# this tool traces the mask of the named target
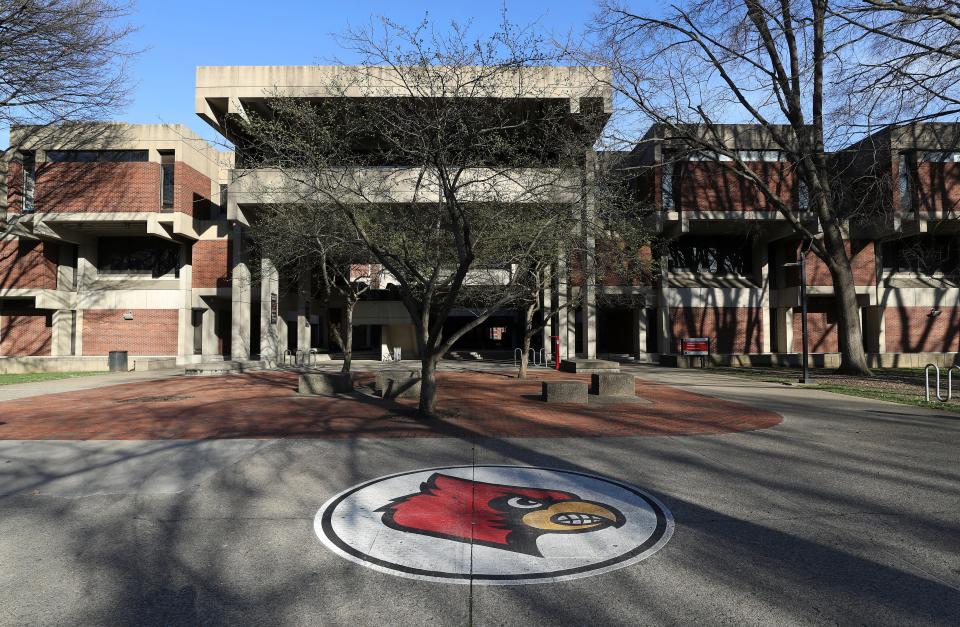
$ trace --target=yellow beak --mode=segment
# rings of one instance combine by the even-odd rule
[[[565,501],[554,504],[547,508],[530,512],[522,517],[522,522],[531,527],[545,531],[554,532],[576,532],[595,529],[608,526],[618,526],[623,523],[622,516],[601,504],[584,501]]]

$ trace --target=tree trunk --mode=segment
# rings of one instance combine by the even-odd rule
[[[525,332],[522,343],[522,351],[518,375],[518,379],[524,379],[527,377],[528,369],[529,353],[531,345],[531,337]]]
[[[865,376],[872,376],[866,357],[860,320],[860,311],[852,272],[848,260],[847,264],[830,264],[839,321],[838,328],[838,336],[841,354],[841,362],[838,372],[846,374]]]
[[[354,309],[356,302],[355,300],[348,299],[344,311],[343,318],[341,322],[341,330],[340,335],[342,339],[342,348],[344,356],[343,363],[341,371],[345,373],[350,372],[352,361],[352,339],[353,335],[352,324]]]
[[[438,359],[436,355],[429,354],[425,351],[421,359],[421,389],[419,403],[419,414],[425,418],[436,418],[436,400],[437,392],[436,369]]]
[[[518,379],[524,379],[527,377],[529,354],[531,344],[533,321],[536,305],[532,304],[526,308],[525,315],[525,324],[522,345],[522,352],[520,360],[520,366],[518,374]]]

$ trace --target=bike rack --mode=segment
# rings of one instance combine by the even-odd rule
[[[547,354],[544,348],[539,350],[531,347],[528,351],[528,365],[547,367]],[[523,354],[522,348],[515,348],[514,351],[513,361],[514,367],[518,367],[520,359]]]
[[[283,364],[286,365],[288,364],[287,358],[290,357],[293,364],[295,364],[296,357],[293,351],[288,349],[284,352],[283,359]]]
[[[960,371],[960,365],[954,365],[947,368],[947,396],[945,400],[941,395],[940,376],[940,367],[934,364],[927,364],[925,368],[925,398],[926,402],[930,402],[931,397],[930,392],[930,385],[929,378],[930,368],[934,368],[936,375],[936,399],[940,402],[949,402],[952,398],[952,374],[955,369]]]

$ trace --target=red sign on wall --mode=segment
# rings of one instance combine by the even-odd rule
[[[681,354],[686,355],[691,355],[695,356],[700,355],[710,355],[710,338],[683,338],[681,341]]]

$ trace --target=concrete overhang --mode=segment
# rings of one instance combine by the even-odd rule
[[[227,219],[249,224],[242,207],[248,206],[310,203],[403,204],[435,201],[441,197],[440,186],[431,172],[424,173],[420,168],[399,168],[383,167],[324,172],[324,184],[310,182],[307,171],[301,174],[272,169],[233,170],[228,195]],[[488,168],[471,168],[460,175],[460,200],[466,202],[507,202],[521,204],[539,203],[566,204],[577,203],[582,197],[582,186],[579,174],[547,168],[512,169],[504,172]],[[328,189],[330,194],[322,193],[318,189]]]
[[[411,88],[409,77],[399,69],[383,67],[345,66],[199,66],[196,70],[195,110],[198,115],[226,137],[225,120],[229,115],[245,117],[247,104],[273,97],[316,99],[344,97],[373,98],[409,97],[414,92],[435,97],[468,97],[543,100],[567,100],[571,114],[578,114],[582,111],[602,112],[607,118],[612,112],[611,70],[601,67],[573,67],[563,66],[529,67],[507,72],[491,72],[488,78],[484,76],[484,68],[457,68],[458,84],[470,87],[453,91],[439,84],[421,83]],[[441,67],[436,74],[444,74]]]

